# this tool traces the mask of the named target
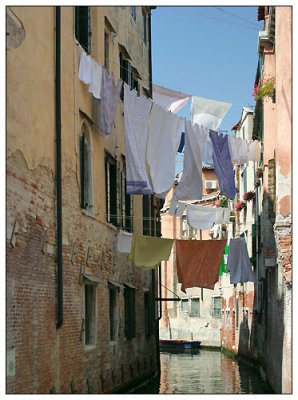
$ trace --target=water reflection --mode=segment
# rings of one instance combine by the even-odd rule
[[[161,373],[159,385],[159,392],[157,385],[141,389],[137,393],[182,394],[267,394],[272,392],[261,378],[255,369],[247,364],[229,357],[218,350],[208,350],[202,349],[196,353],[176,353],[160,352],[161,369]]]
[[[225,355],[219,351],[201,350],[196,354],[186,354],[160,353],[161,363],[160,394],[172,393],[189,394],[189,393],[206,394],[237,394],[244,393],[248,394],[259,393],[270,393],[269,389],[254,369],[250,366]]]

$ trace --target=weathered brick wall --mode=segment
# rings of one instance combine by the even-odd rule
[[[63,275],[64,297],[64,322],[60,330],[56,331],[56,290],[55,229],[54,174],[43,166],[29,171],[21,151],[17,151],[7,160],[7,348],[8,360],[7,393],[48,393],[52,390],[58,393],[69,393],[73,390],[82,393],[92,392],[96,393],[109,392],[143,376],[153,375],[156,370],[156,351],[154,334],[146,339],[144,332],[144,309],[143,288],[151,288],[151,271],[141,271],[129,264],[126,256],[115,252],[116,230],[83,213],[79,205],[79,190],[75,172],[63,178]],[[124,303],[123,288],[119,288],[119,336],[114,344],[109,341],[109,313],[108,280],[123,283],[128,283],[136,287],[136,338],[127,342],[124,337]],[[90,350],[85,349],[84,340],[80,340],[83,315],[84,285],[78,283],[82,264],[86,273],[99,277],[101,281],[97,286],[97,327],[96,346]],[[11,244],[11,236],[15,220],[17,233]],[[86,257],[88,246],[90,256],[86,265]],[[72,258],[72,253],[74,243],[76,251]],[[47,242],[42,245],[47,231]]]

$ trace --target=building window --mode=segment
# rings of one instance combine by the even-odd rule
[[[88,284],[86,284],[85,287],[85,345],[95,345],[96,331],[96,285]]]
[[[145,11],[144,10],[143,8],[142,13],[142,39],[145,44],[147,43],[147,15]]]
[[[93,182],[92,159],[92,155],[91,146],[90,142],[89,135],[86,130],[86,128],[83,124],[83,132],[80,138],[80,172],[81,194],[81,208],[86,210],[93,213]]]
[[[231,321],[230,310],[228,309],[226,309],[226,318],[225,323],[227,327],[230,326],[231,326]]]
[[[148,291],[144,293],[144,307],[145,313],[144,317],[145,331],[146,336],[151,336],[154,332],[155,315],[154,310],[154,299],[152,291]]]
[[[215,317],[221,317],[221,297],[213,297],[212,312],[212,316]]]
[[[125,158],[126,157],[122,156],[122,170],[120,174],[121,176],[121,203],[122,217],[122,221],[121,225],[126,231],[131,232],[133,231],[133,196],[129,194],[126,193],[126,165]]]
[[[119,226],[118,217],[119,190],[119,183],[118,185],[119,177],[119,168],[118,170],[116,159],[111,156],[106,152],[105,161],[105,167],[106,189],[106,213],[107,221],[111,223],[116,226]]]
[[[86,6],[77,6],[79,7],[75,7],[75,34],[76,38],[84,50],[89,54],[90,54],[91,50],[91,34],[90,11],[90,7]]]
[[[185,299],[181,299],[181,311],[186,313],[190,312],[189,311],[188,299],[187,298]]]
[[[136,20],[136,6],[130,6],[130,12],[132,17],[135,22]]]
[[[104,36],[104,65],[107,71],[109,71],[109,55],[110,39],[110,35],[105,29]]]
[[[192,317],[199,317],[200,315],[200,298],[192,298],[190,301],[190,311],[189,315]]]
[[[118,319],[118,306],[117,308],[118,300],[118,288],[111,284],[110,283],[108,287],[109,289],[109,314],[110,326],[110,341],[114,341],[117,339]]]
[[[125,338],[129,340],[130,340],[136,336],[136,322],[135,301],[135,289],[125,285],[124,290],[124,301],[125,323]]]

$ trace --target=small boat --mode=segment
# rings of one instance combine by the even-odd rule
[[[184,350],[190,350],[199,349],[200,347],[201,342],[199,341],[189,340],[169,339],[160,339],[159,341],[159,345],[160,349],[169,350],[167,349]]]

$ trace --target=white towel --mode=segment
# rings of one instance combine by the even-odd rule
[[[176,153],[180,143],[183,119],[176,115],[166,111],[159,106],[153,103],[149,119],[149,130],[147,146],[147,159],[149,170],[149,177],[152,189],[158,195],[167,193],[172,187],[175,177],[175,173]]]
[[[103,67],[94,60],[92,60],[91,77],[91,81],[89,87],[89,92],[91,92],[95,98],[100,99],[101,97],[102,74],[102,69]]]
[[[78,76],[81,81],[88,85],[91,83],[92,75],[92,61],[91,56],[86,54],[84,50],[83,49],[81,55],[80,60],[79,71]]]
[[[252,161],[256,162],[260,161],[261,151],[261,145],[259,141],[255,140],[256,141],[252,141],[249,145],[248,160],[248,161]]]
[[[117,248],[118,252],[123,253],[130,253],[131,249],[131,245],[133,236],[131,233],[125,231],[121,231],[121,229],[118,234],[117,241]]]
[[[216,131],[219,127],[224,117],[231,107],[232,105],[231,103],[219,101],[215,100],[196,96],[192,96],[191,112],[192,118],[192,123],[205,126],[205,127]]]
[[[153,101],[164,109],[173,113],[176,113],[185,106],[190,97],[189,95],[179,92],[163,87],[154,84],[152,85],[153,93]]]
[[[130,90],[130,87],[124,82],[124,118],[125,134],[126,156],[126,174],[127,194],[148,194],[152,193],[152,188],[151,188],[146,170],[146,149],[148,137],[149,115],[152,104],[151,100],[148,99],[143,96],[138,97],[136,90]]]
[[[248,143],[245,139],[239,138],[237,138],[233,136],[228,136],[228,143],[231,159],[231,161],[239,165],[248,162],[249,148]]]
[[[218,220],[218,216],[221,211],[216,207],[203,206],[199,205],[187,204],[187,221],[189,225],[193,228],[198,229],[211,229],[214,223]]]
[[[177,200],[198,200],[202,198],[202,153],[209,135],[209,129],[202,126],[196,125],[192,126],[190,121],[186,121],[185,126],[185,146],[183,166],[183,173],[178,185],[173,194],[173,198]]]
[[[208,135],[202,155],[202,164],[205,165],[213,167],[214,166],[213,161],[213,146],[210,139],[209,135]]]
[[[257,283],[257,279],[255,273],[253,272],[251,263],[249,259],[246,242],[244,236],[236,239],[230,239],[229,248],[228,258],[227,263],[227,269],[230,273],[230,283],[233,284],[248,282],[248,281]]]
[[[171,203],[171,205],[168,211],[168,215],[179,217],[182,217],[185,209],[187,205],[186,203],[181,202],[177,201],[172,198]]]
[[[228,224],[230,221],[230,209],[228,208],[218,207],[218,211],[216,215],[216,218],[215,223],[218,224]]]

